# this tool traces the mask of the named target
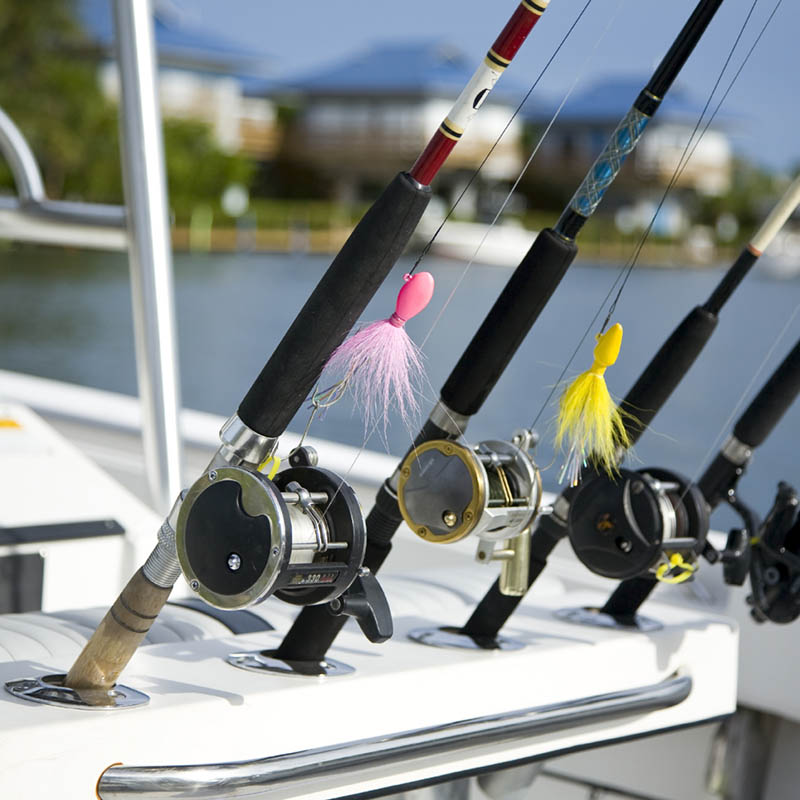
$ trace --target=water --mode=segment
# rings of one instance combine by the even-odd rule
[[[126,260],[123,255],[40,249],[8,249],[0,252],[0,367],[135,395],[136,387],[130,295]],[[177,254],[174,259],[183,405],[224,415],[231,414],[330,261],[318,256]],[[754,272],[731,299],[706,350],[636,448],[638,466],[661,465],[694,477],[702,469],[716,437],[730,432],[733,408],[800,299],[800,281],[776,281]],[[551,466],[553,406],[545,406],[548,394],[616,276],[616,268],[577,263],[573,266],[467,433],[470,440],[505,437],[540,415],[539,464]],[[640,268],[632,274],[614,317],[625,326],[621,361],[606,374],[613,394],[623,396],[666,336],[691,307],[705,299],[722,274],[720,269],[701,271]],[[425,346],[430,387],[423,405],[426,416],[444,380],[511,273],[505,269],[474,265]],[[759,451],[741,485],[741,494],[763,514],[771,504],[778,479],[800,484],[795,448],[800,436],[800,404],[794,406]],[[408,324],[408,331],[416,341],[422,341],[462,272],[461,263],[430,258],[425,264],[437,280],[437,293],[428,311]],[[346,398],[313,424],[312,434],[359,446],[364,443],[364,427]],[[406,263],[401,263],[366,311],[367,321],[390,314]],[[411,434],[396,423],[385,439],[375,434],[367,446],[403,455]],[[800,336],[799,314],[748,396],[752,395]],[[590,336],[573,363],[570,376],[590,366],[592,341]],[[544,471],[545,486],[556,489],[558,467],[554,464]],[[309,413],[303,408],[290,427],[302,431]],[[726,513],[714,518],[717,525],[725,528],[734,518]]]

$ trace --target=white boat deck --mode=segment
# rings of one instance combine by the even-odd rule
[[[355,667],[355,674],[333,678],[309,678],[252,673],[232,667],[223,660],[232,652],[275,648],[289,619],[268,603],[258,610],[279,628],[277,632],[198,639],[141,648],[124,674],[124,683],[151,696],[147,707],[116,711],[89,711],[32,704],[3,693],[0,735],[3,757],[2,784],[15,796],[86,798],[108,765],[122,763],[127,771],[99,797],[204,797],[335,798],[406,786],[719,718],[735,710],[737,629],[725,618],[663,606],[650,608],[665,624],[661,632],[642,634],[581,627],[557,620],[552,613],[566,603],[595,604],[603,599],[598,593],[565,594],[557,581],[550,581],[526,600],[507,632],[528,644],[518,652],[467,652],[426,647],[406,639],[411,628],[463,621],[479,596],[479,582],[464,580],[460,570],[438,570],[384,581],[396,618],[396,636],[384,645],[369,645],[354,626],[347,626],[330,655]],[[509,726],[522,709],[539,709],[669,682],[679,675],[692,679],[688,698],[665,708],[562,722],[540,733],[525,729],[437,749],[431,741],[420,752],[344,770],[326,769],[326,758],[314,755],[315,770],[301,770],[296,759],[288,776],[282,763],[191,771],[182,783],[161,785],[135,767],[232,764],[350,743],[355,751],[369,750],[369,741],[409,731],[441,730],[475,718],[509,716],[498,725]],[[62,636],[48,655],[0,662],[0,682],[66,671],[81,645]],[[215,779],[231,780],[242,794],[224,794]],[[248,768],[263,778],[243,780]],[[168,771],[174,782],[182,778],[178,769]]]
[[[90,711],[36,704],[1,694],[0,732],[2,797],[86,798],[111,764],[100,785],[100,797],[205,797],[334,798],[392,791],[721,718],[736,706],[737,625],[714,613],[652,603],[647,608],[665,627],[650,634],[577,626],[554,617],[559,607],[602,603],[608,589],[570,560],[557,558],[503,631],[527,644],[513,653],[426,648],[405,636],[413,627],[463,624],[495,575],[472,559],[472,543],[437,548],[403,532],[381,578],[395,616],[396,636],[384,645],[370,645],[350,622],[330,654],[355,668],[354,675],[322,678],[260,674],[237,669],[224,661],[229,653],[276,648],[297,609],[272,599],[255,610],[277,630],[236,636],[200,612],[176,608],[166,614],[160,643],[140,648],[121,681],[151,697],[148,705],[136,709]],[[159,518],[27,408],[6,401],[2,417],[17,422],[0,429],[2,481],[8,496],[0,522],[5,527],[114,518],[126,533],[42,544],[4,545],[1,555],[33,549],[45,555],[45,612],[95,605],[97,619],[152,546]],[[31,614],[0,616],[0,682],[67,671],[91,629],[71,615]],[[78,405],[101,401],[111,436],[128,437],[114,398],[89,393],[77,393]],[[113,448],[111,464],[120,476],[133,469],[124,449]],[[385,474],[388,458],[374,455],[362,481]],[[60,406],[59,425],[79,430],[66,402]],[[344,472],[353,453],[333,449],[329,457]],[[102,457],[108,439],[95,428],[90,448]],[[191,458],[207,459],[202,436],[193,435]],[[42,493],[42,469],[58,477]],[[207,434],[210,449],[218,419]],[[188,593],[181,581],[175,595]]]

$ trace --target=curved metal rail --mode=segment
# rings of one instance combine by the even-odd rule
[[[44,244],[110,250],[127,250],[130,264],[137,370],[143,422],[142,429],[148,480],[154,505],[164,514],[181,489],[181,445],[178,428],[179,392],[167,196],[160,117],[156,85],[156,58],[150,0],[115,0],[113,6],[121,84],[120,122],[122,163],[127,207],[89,203],[48,200],[37,161],[26,140],[11,118],[0,109],[0,155],[6,160],[14,178],[17,197],[0,197],[0,238]]]
[[[522,738],[674,706],[686,699],[692,690],[692,677],[678,675],[661,683],[548,705],[459,721],[447,724],[244,762],[180,766],[112,766],[101,775],[97,789],[100,800],[165,800],[191,797],[215,800],[221,797],[254,800],[282,797],[298,797],[330,787],[340,797],[347,788],[331,783],[338,776],[346,782],[346,775],[365,768],[394,766],[392,773],[397,778],[388,785],[395,789],[403,785],[402,775],[415,758],[439,755],[453,759],[474,746]]]
[[[39,243],[118,250],[128,249],[125,209],[120,206],[48,200],[46,196],[40,171],[34,155],[24,137],[10,117],[0,108],[0,152],[11,170],[18,197],[0,197],[0,237]]]

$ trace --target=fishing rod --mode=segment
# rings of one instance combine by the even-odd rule
[[[391,615],[379,584],[363,565],[366,542],[365,521],[353,489],[339,476],[320,467],[313,448],[298,446],[289,455],[289,468],[278,471],[280,460],[275,456],[279,438],[314,387],[326,362],[346,337],[405,248],[432,195],[429,186],[467,126],[548,5],[549,0],[522,0],[443,122],[409,172],[398,174],[358,223],[248,391],[237,410],[220,431],[221,445],[201,477],[179,496],[159,531],[157,545],[123,590],[63,680],[65,691],[90,691],[100,706],[114,705],[124,693],[113,686],[155,620],[182,572],[193,591],[208,604],[223,609],[245,608],[273,594],[296,605],[337,601],[338,613],[355,617],[370,640],[385,641],[392,633]]]
[[[492,542],[492,531],[505,525],[523,533],[538,510],[541,492],[538,470],[528,452],[536,437],[524,430],[510,442],[486,442],[471,450],[456,441],[462,437],[471,416],[477,413],[578,253],[575,239],[608,189],[721,4],[723,0],[701,0],[650,79],[620,123],[553,228],[541,230],[443,386],[438,402],[399,468],[385,481],[367,518],[367,548],[364,563],[374,574],[390,553],[392,538],[405,517],[398,494],[402,482],[412,482],[420,516],[411,518],[410,527],[428,542],[450,542],[474,532]],[[321,663],[344,623],[317,606],[303,609],[276,652],[280,658],[307,663]],[[459,483],[451,493],[454,505],[441,509],[442,486],[427,482],[428,475],[453,476]]]
[[[752,457],[754,450],[764,442],[800,393],[800,344],[799,340],[766,382],[736,423],[732,433],[697,482],[692,484],[676,473],[664,469],[622,470],[617,486],[605,485],[604,476],[593,477],[572,501],[569,517],[569,536],[578,557],[593,571],[624,579],[599,611],[578,610],[570,615],[583,621],[611,621],[624,626],[640,626],[637,611],[659,582],[678,583],[687,579],[696,571],[697,557],[701,555],[711,564],[721,560],[725,582],[741,586],[749,572],[751,543],[765,534],[758,515],[737,496],[737,485]],[[725,549],[720,553],[707,540],[710,513],[724,501],[741,517],[743,527],[730,531]],[[775,524],[775,515],[785,520],[784,514],[791,506],[786,493],[779,493],[762,554],[766,552],[769,541],[786,531],[782,523]],[[612,558],[604,558],[599,552],[608,553],[620,537],[633,544],[625,554],[619,548]],[[756,562],[756,586],[768,578],[764,573],[770,565],[768,558]],[[633,481],[640,484],[635,501],[621,514],[623,496],[633,497]],[[614,520],[615,527],[604,532],[598,531],[596,521],[601,518]],[[590,529],[594,534],[596,556],[587,558]],[[657,506],[650,515],[644,508],[653,501]]]
[[[721,310],[800,203],[800,175],[798,175],[726,272],[704,304],[695,307],[673,331],[643,371],[619,406],[632,412],[623,419],[632,446],[636,443],[701,353],[716,328]],[[528,547],[526,585],[523,591],[511,596],[501,578],[490,588],[460,632],[489,646],[500,641],[499,632],[543,570],[554,547],[570,533],[570,509],[581,488],[567,487],[554,502],[552,514],[539,517]],[[603,611],[620,615],[619,609],[632,604],[636,592],[645,592],[644,598],[653,589],[650,581],[632,578]],[[700,520],[703,514],[702,507],[696,504],[688,508],[682,489],[670,493],[670,499]],[[632,547],[631,553],[624,553],[615,543],[618,553],[602,551],[607,561],[618,556],[627,564],[636,543],[620,541],[622,548]],[[577,544],[579,559],[584,552],[589,569],[600,567],[588,554],[596,542],[596,536],[583,545]],[[679,486],[686,487],[686,479],[680,479]],[[625,578],[620,573],[607,577]],[[695,493],[686,496],[695,501]],[[595,551],[595,557],[600,558],[600,551]],[[620,462],[625,452],[619,452]],[[606,571],[613,569],[606,564]]]

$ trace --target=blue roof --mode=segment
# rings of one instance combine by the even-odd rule
[[[561,122],[616,123],[628,111],[647,81],[647,76],[615,76],[596,82],[583,91],[578,91],[570,97],[559,116]],[[658,113],[658,120],[695,122],[705,106],[705,98],[700,100],[679,85],[674,85],[666,96]],[[530,119],[548,121],[564,97],[550,98],[550,102],[542,102],[525,114]],[[720,120],[731,119],[721,110],[716,119]],[[712,100],[708,113],[713,112],[717,101]]]
[[[258,75],[264,71],[265,54],[246,51],[239,45],[211,31],[207,31],[191,22],[167,0],[154,0],[154,31],[159,57],[200,68],[217,71],[236,76]],[[111,48],[114,44],[114,30],[110,0],[78,0],[77,6],[79,18],[89,36],[101,46]]]
[[[389,42],[381,43],[363,52],[318,69],[294,77],[290,76],[281,82],[281,88],[309,94],[329,94],[434,95],[457,96],[468,82],[479,63],[475,55],[467,56],[458,48],[441,40],[416,40],[409,42]],[[522,98],[528,87],[515,82],[512,76],[504,75],[490,96],[494,100],[517,101]]]

